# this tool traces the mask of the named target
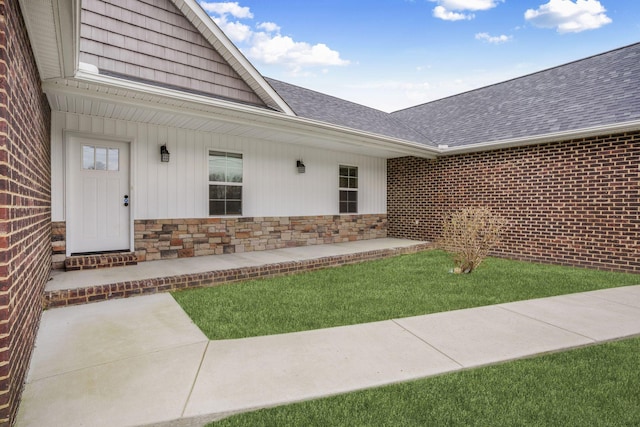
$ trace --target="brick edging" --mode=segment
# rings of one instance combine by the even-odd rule
[[[84,270],[93,269],[109,268],[122,266],[137,265],[137,258],[136,254],[132,252],[126,253],[105,254],[85,256],[74,256],[66,258],[64,264],[66,271]]]
[[[421,243],[408,247],[383,249],[344,255],[337,255],[307,260],[287,262],[198,273],[114,283],[67,290],[46,291],[43,298],[43,308],[50,308],[83,304],[93,302],[124,298],[139,295],[173,291],[182,289],[215,286],[220,284],[237,282],[260,278],[282,276],[300,272],[311,271],[332,267],[386,258],[398,255],[420,252],[434,248],[431,243]]]

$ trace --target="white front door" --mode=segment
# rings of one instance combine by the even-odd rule
[[[72,136],[68,139],[67,156],[69,169],[67,186],[67,255],[86,253],[114,251],[130,251],[129,162],[129,144],[125,142],[101,140]]]

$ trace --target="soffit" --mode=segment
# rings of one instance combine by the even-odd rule
[[[98,75],[94,77],[102,81],[88,82],[91,76],[86,75],[84,79],[57,79],[44,82],[43,87],[53,110],[115,120],[138,122],[204,132],[212,132],[252,139],[308,146],[317,148],[350,152],[385,158],[400,157],[409,155],[432,158],[436,152],[418,144],[345,128],[341,128],[325,123],[287,115],[280,112],[267,111],[260,108],[221,101],[197,95],[184,96],[178,92],[170,96],[169,91],[151,87],[141,88],[135,83],[130,87],[122,86],[120,81],[114,80],[118,85],[104,83],[108,78]]]
[[[55,17],[53,0],[20,0],[20,4],[40,75],[42,80],[59,77],[63,77],[62,53],[59,47],[57,30],[55,24],[56,19]]]

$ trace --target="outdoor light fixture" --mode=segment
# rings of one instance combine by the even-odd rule
[[[169,162],[170,158],[170,154],[168,150],[167,149],[166,145],[162,145],[160,148],[161,160],[161,162]]]
[[[306,168],[302,160],[297,160],[296,165],[299,174],[300,173],[305,173]]]

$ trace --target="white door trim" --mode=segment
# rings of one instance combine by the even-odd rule
[[[71,146],[70,139],[75,138],[80,139],[84,138],[107,142],[126,143],[129,147],[129,165],[128,169],[129,179],[129,213],[129,251],[135,252],[134,241],[134,225],[136,198],[134,187],[134,183],[135,177],[134,173],[135,155],[135,148],[136,142],[134,138],[126,138],[109,135],[96,134],[89,132],[70,131],[65,129],[63,132],[63,144],[64,190],[64,218],[65,224],[69,219],[69,211],[71,204],[71,197],[69,188],[71,180],[71,173],[69,161]],[[66,256],[70,256],[73,250],[68,243],[66,246]]]

